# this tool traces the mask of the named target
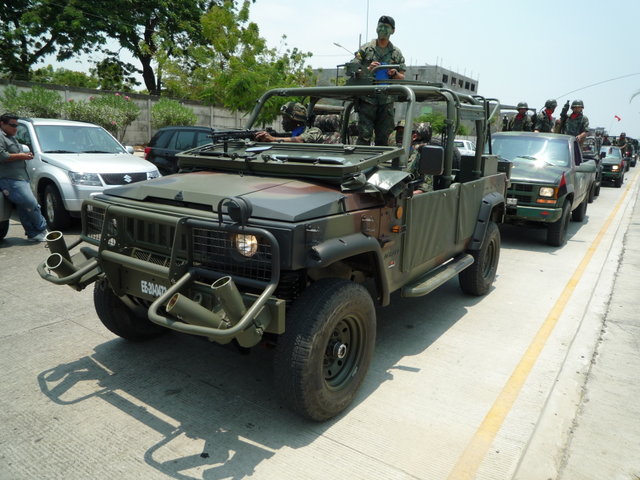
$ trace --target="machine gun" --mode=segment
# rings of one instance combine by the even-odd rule
[[[563,133],[565,129],[566,122],[568,117],[568,111],[570,107],[570,102],[571,101],[567,100],[562,109],[560,115],[560,122],[558,130],[556,133]]]
[[[218,130],[212,129],[212,133],[208,135],[212,140],[213,144],[232,140],[253,139],[258,132],[265,131],[275,137],[287,137],[291,134],[279,133],[269,127],[267,128],[254,130],[242,129]]]

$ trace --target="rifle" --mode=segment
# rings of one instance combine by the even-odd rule
[[[567,100],[563,107],[561,112],[560,115],[560,122],[559,131],[555,133],[564,133],[566,123],[568,116],[568,111],[570,107],[570,102],[571,101]]]
[[[212,143],[226,142],[232,140],[253,139],[258,132],[266,131],[271,135],[275,137],[288,137],[290,134],[276,132],[271,128],[267,128],[263,129],[252,130],[244,129],[222,130],[212,129],[212,133],[208,137],[212,138]]]

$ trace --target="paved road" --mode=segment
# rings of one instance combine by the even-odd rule
[[[0,479],[166,479],[324,479],[328,478],[375,479],[637,479],[640,474],[638,396],[639,296],[634,290],[640,276],[640,206],[636,205],[638,187],[635,168],[622,189],[603,188],[601,196],[589,206],[587,222],[571,225],[569,243],[559,250],[544,245],[544,231],[502,227],[503,248],[496,288],[480,300],[462,295],[453,280],[428,297],[413,299],[394,297],[391,306],[378,311],[378,340],[372,368],[353,407],[337,419],[321,424],[305,422],[282,408],[272,387],[271,350],[259,348],[246,356],[201,340],[172,333],[147,343],[131,344],[113,336],[101,325],[93,310],[91,287],[79,293],[41,281],[34,266],[46,256],[45,247],[24,242],[19,224],[13,221],[8,238],[0,244],[0,309],[2,348],[0,358]]]

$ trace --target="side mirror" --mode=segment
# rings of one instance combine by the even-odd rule
[[[22,144],[21,145],[21,149],[22,153],[30,153],[31,151],[28,145]]]
[[[420,148],[419,155],[417,161],[418,161],[417,170],[419,174],[426,175],[441,175],[444,168],[444,149],[442,146],[432,145],[425,145]]]
[[[127,152],[127,153],[132,154],[134,154],[135,150],[134,150],[133,146],[126,146],[125,148]]]

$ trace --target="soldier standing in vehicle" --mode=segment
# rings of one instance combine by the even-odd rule
[[[623,155],[628,156],[627,153],[630,149],[628,143],[625,132],[621,132],[619,136],[615,143],[616,143],[616,146],[620,147],[620,148],[623,153]]]
[[[385,15],[380,17],[376,31],[378,38],[362,46],[356,54],[355,61],[361,64],[362,68],[371,73],[374,68],[381,65],[398,65],[399,68],[379,69],[372,73],[377,80],[386,79],[402,80],[406,71],[405,60],[400,50],[391,43],[389,38],[395,31],[395,22],[393,18]],[[387,146],[390,133],[394,130],[394,97],[386,95],[378,94],[361,98],[357,105],[359,119],[358,126],[359,131],[357,144],[369,146],[375,133],[375,145]]]
[[[527,114],[528,106],[527,102],[520,102],[517,106],[518,113],[510,120],[508,131],[532,131],[532,124],[531,120]]]
[[[557,106],[557,101],[554,99],[548,99],[545,103],[545,108],[537,114],[536,119],[535,128],[534,132],[551,133],[554,125],[554,121],[553,114]]]
[[[307,110],[301,103],[295,102],[287,102],[281,107],[280,111],[282,115],[282,126],[285,132],[291,132],[291,137],[275,137],[266,131],[258,132],[255,136],[256,141],[265,142],[283,142],[306,143],[323,143],[324,139],[322,131],[316,127],[307,127],[305,124],[307,120]]]
[[[589,122],[588,117],[584,116],[582,112],[583,112],[584,105],[582,100],[574,100],[571,104],[572,113],[568,117],[561,133],[575,136],[581,144],[588,134],[589,126]]]
[[[602,145],[605,146],[611,145],[611,140],[609,138],[608,134],[606,134],[603,136],[603,140]]]

